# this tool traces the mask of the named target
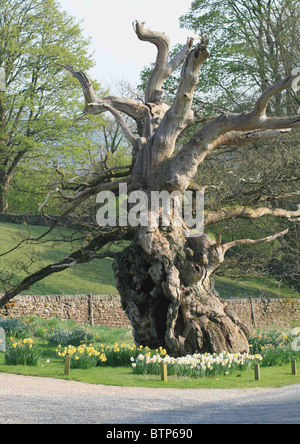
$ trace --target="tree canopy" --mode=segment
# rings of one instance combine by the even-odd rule
[[[25,171],[30,164],[31,182],[40,166],[45,174],[45,166],[52,167],[54,163],[62,164],[76,161],[76,156],[82,153],[83,135],[100,127],[101,121],[82,116],[82,100],[73,80],[62,75],[58,62],[77,64],[88,71],[94,64],[89,52],[89,40],[83,37],[80,25],[71,17],[61,10],[56,0],[2,0],[0,7],[0,67],[5,73],[6,91],[0,94],[0,118],[1,122],[0,135],[0,211],[6,211],[8,206],[7,193],[21,162],[26,162]],[[41,178],[36,184],[38,189]]]

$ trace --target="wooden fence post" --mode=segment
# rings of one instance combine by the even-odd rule
[[[292,362],[292,375],[297,376],[297,363],[296,359],[293,359]]]
[[[71,356],[67,355],[65,361],[65,370],[64,374],[67,376],[71,375],[70,374],[71,362]]]
[[[167,364],[165,363],[161,363],[161,380],[165,382],[168,382],[168,377]]]
[[[260,365],[259,364],[255,364],[255,380],[257,381],[261,381]]]

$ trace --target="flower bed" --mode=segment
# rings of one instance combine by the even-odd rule
[[[105,363],[106,363],[107,359],[105,355],[97,350],[91,345],[82,344],[77,348],[73,346],[65,347],[63,351],[61,351],[61,348],[57,349],[56,352],[59,357],[65,358],[67,355],[71,357],[71,368],[74,369],[80,368],[81,369],[89,369]]]
[[[58,356],[64,359],[67,355],[71,356],[71,368],[90,368],[102,365],[105,365],[111,367],[130,367],[132,363],[132,360],[136,359],[139,355],[150,357],[156,354],[157,352],[160,357],[166,356],[167,352],[162,348],[152,351],[147,347],[138,346],[123,343],[123,344],[114,343],[116,344],[113,346],[104,346],[103,344],[94,346],[91,344],[88,346],[84,344],[81,345],[77,348],[70,345],[64,348],[60,345],[56,352]]]
[[[125,343],[121,344],[116,343],[113,347],[101,345],[99,350],[106,355],[107,359],[107,365],[113,367],[120,367],[118,366],[130,367],[132,363],[132,360],[134,360],[140,355],[148,357],[158,354],[161,357],[166,356],[167,354],[166,350],[161,347],[155,351],[155,352],[148,347],[139,346],[139,347]]]
[[[228,374],[240,370],[246,370],[252,368],[254,364],[262,361],[262,357],[259,355],[239,354],[241,353],[233,354],[224,352],[219,355],[215,354],[212,355],[208,354],[196,354],[180,358],[162,357],[156,355],[152,357],[140,354],[136,360],[132,364],[134,374],[153,374],[158,375],[161,370],[161,364],[165,362],[168,366],[168,374],[180,377],[184,376],[187,377],[198,378],[209,377]]]
[[[21,321],[9,318],[0,317],[0,322],[5,329],[7,336],[12,335],[11,339],[7,341],[7,349],[4,362],[8,365],[18,365],[43,366],[44,361],[52,364],[51,355],[55,349],[55,344],[59,343],[56,354],[64,361],[67,355],[71,355],[71,369],[91,369],[99,366],[112,367],[131,367],[134,374],[150,374],[159,375],[161,370],[160,363],[166,363],[168,367],[168,374],[172,376],[198,378],[220,376],[252,368],[257,361],[262,367],[281,366],[289,363],[294,359],[300,362],[300,329],[293,329],[285,331],[276,330],[263,332],[259,331],[254,332],[250,338],[251,354],[247,355],[223,353],[219,355],[197,354],[176,359],[168,356],[166,350],[161,347],[156,350],[152,350],[148,347],[136,346],[123,341],[127,341],[128,332],[124,333],[120,342],[114,342],[116,335],[110,337],[106,344],[100,342],[101,332],[95,336],[95,331],[85,327],[51,321],[52,324],[33,322],[28,319]],[[105,334],[101,341],[105,341]]]
[[[35,345],[33,339],[26,339],[15,341],[14,338],[10,338],[10,342],[7,343],[5,358],[6,365],[20,365],[37,366],[39,362],[41,357],[41,353]]]
[[[224,352],[219,355],[202,354],[197,354],[180,358],[173,358],[167,355],[166,350],[161,347],[155,351],[151,350],[147,347],[136,347],[125,343],[120,345],[116,343],[114,346],[105,346],[102,344],[98,347],[91,344],[88,346],[84,344],[77,348],[72,346],[65,347],[63,350],[61,346],[56,350],[57,355],[64,359],[68,354],[71,358],[71,368],[89,369],[98,366],[120,367],[125,366],[132,366],[133,374],[146,374],[159,375],[161,370],[161,364],[165,362],[168,366],[168,374],[180,377],[182,376],[191,377],[210,377],[229,374],[236,371],[245,370],[252,368],[254,364],[262,361],[262,356],[258,354],[254,355],[244,354],[231,354]]]
[[[300,352],[299,348],[300,342],[300,329],[294,329],[286,332],[274,330],[266,332],[257,331],[252,334],[249,340],[250,346],[252,353],[257,353],[263,356],[262,366],[267,367],[282,365],[291,362],[292,358],[300,359]]]

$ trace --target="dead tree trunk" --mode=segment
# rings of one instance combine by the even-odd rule
[[[137,343],[155,349],[160,346],[165,346],[171,354],[177,356],[197,352],[219,353],[225,350],[233,352],[249,352],[248,339],[248,330],[239,320],[226,310],[227,304],[220,300],[214,286],[213,273],[224,260],[223,247],[219,247],[204,234],[203,237],[186,239],[184,229],[174,228],[164,232],[158,229],[152,232],[140,230],[132,244],[115,259],[114,268],[123,306],[134,328],[134,336]]]
[[[205,234],[196,238],[186,238],[185,229],[178,227],[167,229],[140,229],[131,245],[115,258],[114,264],[117,286],[121,296],[123,306],[133,326],[135,339],[138,344],[154,348],[165,346],[172,355],[183,356],[189,353],[219,353],[223,351],[249,353],[248,334],[248,329],[231,311],[227,310],[227,303],[221,300],[215,288],[213,275],[224,261],[226,252],[237,245],[270,242],[286,234],[288,230],[267,238],[254,241],[247,239],[225,244],[221,244],[221,235],[217,241],[212,240]]]

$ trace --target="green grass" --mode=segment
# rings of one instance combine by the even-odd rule
[[[52,319],[45,319],[34,317],[30,317],[25,319],[28,320],[32,331],[32,336],[42,338],[46,335],[45,330],[50,331],[53,329],[57,330],[62,329],[73,330],[79,327],[83,327],[87,329],[91,333],[92,333],[97,340],[97,342],[102,343],[106,345],[114,345],[116,342],[121,343],[127,343],[133,345],[134,341],[131,328],[111,328],[106,326],[100,325],[92,327],[91,325],[83,324],[78,325],[77,323],[71,320],[62,320],[54,318]]]
[[[36,284],[26,291],[26,294],[40,295],[63,294],[117,294],[112,267],[112,259],[108,258],[101,260],[95,260],[87,264],[82,264],[58,274],[53,275]],[[234,279],[216,276],[216,287],[222,298],[245,297],[258,297],[262,295],[272,297],[299,297],[300,294],[283,285],[279,287],[278,283],[270,278],[262,279]],[[29,247],[25,246],[7,256],[0,257],[0,269],[3,277],[10,272],[15,263],[24,259],[29,261],[33,252],[40,262],[35,267],[43,266],[60,261],[78,247],[75,243],[69,246],[58,242],[54,249],[52,244],[46,243]],[[0,254],[10,249],[26,236],[36,238],[46,231],[45,227],[28,226],[4,223],[0,223]],[[59,239],[65,230],[56,229],[50,234],[50,239]],[[20,270],[11,282],[15,283],[26,276],[25,272]]]
[[[229,299],[236,297],[244,298],[251,297],[276,297],[291,298],[300,297],[300,294],[292,290],[286,286],[277,282],[271,278],[258,278],[252,279],[248,278],[240,279],[232,279],[227,277],[215,276],[216,284],[216,288],[222,298]]]
[[[101,260],[95,260],[87,264],[81,264],[75,267],[60,273],[50,276],[44,280],[39,282],[26,291],[26,294],[40,295],[63,294],[86,294],[90,293],[99,294],[116,294],[117,292],[114,281],[112,266],[112,259],[108,258]],[[28,246],[25,246],[7,256],[0,257],[0,269],[5,271],[1,275],[6,275],[5,270],[8,270],[13,263],[29,256],[33,250],[39,262],[36,267],[43,266],[60,261],[74,250],[80,247],[74,243],[73,245],[59,244],[53,249],[52,244],[47,244],[34,245],[28,252]],[[42,234],[47,230],[43,227],[31,227],[12,224],[0,223],[0,254],[12,248],[26,235],[35,238]],[[51,233],[50,238],[54,239],[61,238],[61,230],[57,229]],[[12,281],[15,283],[21,278],[27,277],[24,271],[20,271],[17,278]]]
[[[191,389],[199,388],[216,389],[240,389],[262,387],[264,388],[269,387],[275,388],[300,383],[300,376],[293,376],[291,373],[291,365],[286,365],[281,367],[261,368],[261,382],[254,381],[254,372],[250,371],[248,372],[244,371],[226,376],[221,376],[217,378],[207,378],[199,379],[181,378],[170,376],[169,381],[165,383],[161,381],[159,376],[151,375],[133,375],[131,368],[119,367],[115,368],[107,367],[99,367],[89,370],[71,370],[70,376],[64,376],[64,364],[62,360],[56,356],[55,349],[41,341],[39,344],[43,351],[44,355],[40,366],[36,367],[22,366],[9,366],[4,363],[4,355],[0,352],[0,372],[21,375],[62,379],[94,384],[117,386],[157,388],[168,388]],[[51,363],[46,363],[49,358]]]

